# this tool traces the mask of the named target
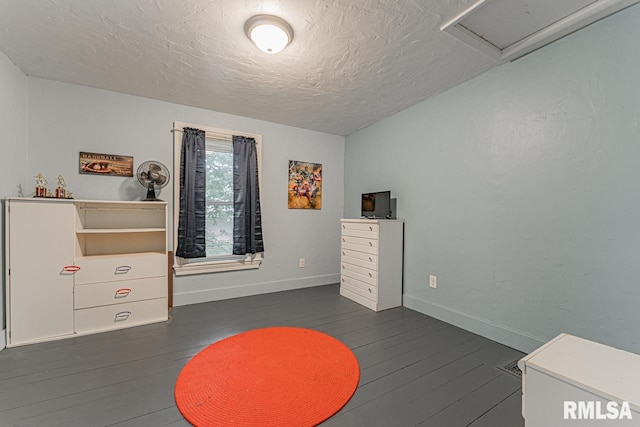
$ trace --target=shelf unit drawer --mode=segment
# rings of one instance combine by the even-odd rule
[[[81,309],[74,311],[76,332],[80,334],[90,333],[135,326],[155,322],[166,321],[168,317],[167,306],[167,298],[160,298],[156,299],[91,308]]]
[[[343,276],[341,282],[341,288],[347,289],[351,292],[361,296],[370,300],[373,302],[377,302],[377,286],[366,286],[366,284],[350,278]]]
[[[80,309],[130,302],[167,297],[167,281],[165,277],[150,278],[89,284],[75,286],[74,291],[74,309]]]
[[[163,276],[166,277],[166,255],[158,253],[154,253],[141,256],[130,255],[122,256],[115,256],[88,258],[81,258],[75,263],[81,268],[74,275],[74,281],[75,285],[105,282],[120,281],[142,278]]]

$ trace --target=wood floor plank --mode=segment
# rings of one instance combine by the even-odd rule
[[[438,320],[402,307],[376,313],[340,296],[337,284],[173,308],[170,313],[171,321],[116,331],[8,349],[0,352],[0,426],[30,427],[53,426],[107,426],[130,427],[170,425],[174,427],[189,426],[175,406],[173,388],[180,370],[192,357],[211,343],[243,331],[270,326],[293,326],[310,328],[327,333],[339,339],[352,349],[359,361],[361,372],[360,384],[350,403],[324,424],[341,426],[406,425],[432,425],[521,426],[519,380],[495,368],[498,364],[522,357],[521,353]]]
[[[445,377],[435,375],[439,381],[434,381],[434,375],[425,375],[341,415],[331,418],[338,424],[328,423],[328,425],[390,425],[415,426],[423,420],[435,414],[468,393],[469,389],[474,389],[487,383],[500,374],[494,370],[467,360],[468,366],[464,366],[462,370]],[[380,406],[384,408],[384,412],[379,410]]]
[[[51,384],[47,383],[39,384],[36,391],[32,386],[17,390],[18,394],[14,403],[14,407],[0,412],[0,419],[13,422],[26,417],[25,413],[30,417],[43,415],[60,411],[74,411],[77,407],[89,405],[93,402],[104,403],[104,399],[114,396],[122,397],[122,392],[129,390],[139,390],[143,395],[148,386],[148,382],[154,378],[167,378],[174,382],[178,372],[189,359],[182,353],[175,353],[168,356],[145,360],[142,365],[138,363],[124,364],[118,367],[119,374],[114,378],[110,374],[110,368],[94,372],[92,376],[81,379],[74,377],[60,379]],[[33,397],[25,396],[25,392],[33,392]],[[170,375],[171,369],[175,364],[174,375]]]
[[[433,352],[430,356],[426,356],[417,362],[397,365],[394,370],[390,370],[383,375],[378,375],[375,380],[367,382],[361,382],[357,392],[338,415],[343,414],[375,400],[380,404],[385,404],[384,397],[389,393],[394,392],[416,381],[424,383],[421,387],[422,392],[445,384],[461,372],[465,372],[483,365],[471,356],[485,345],[480,339],[473,342],[467,341],[456,347]]]
[[[175,406],[171,406],[156,411],[108,425],[108,427],[141,427],[156,426],[171,425],[178,422],[183,422],[184,420],[183,416]]]
[[[441,340],[446,336],[450,336],[452,332],[448,331],[449,326],[443,326],[438,324],[430,323],[409,331],[391,336],[354,349],[353,350],[358,359],[361,369],[369,367],[418,349],[423,349],[429,346],[433,346],[433,340]]]
[[[440,341],[436,336],[433,341],[425,344],[413,350],[403,353],[370,366],[361,369],[361,379],[360,384],[364,385],[397,371],[403,370],[410,366],[413,369],[423,369],[428,366],[432,366],[433,360],[438,360],[444,363],[477,351],[484,347],[487,343],[480,338],[463,333],[444,336]]]
[[[521,404],[522,394],[520,389],[518,389],[501,402],[490,409],[468,425],[471,427],[488,427],[503,426],[524,427],[524,421],[521,410]]]
[[[474,390],[469,390],[467,394],[455,402],[433,415],[422,421],[418,426],[427,427],[451,427],[464,426],[468,425],[485,413],[487,407],[494,407],[512,394],[520,389],[520,384],[512,377],[508,374],[500,374],[496,378]]]

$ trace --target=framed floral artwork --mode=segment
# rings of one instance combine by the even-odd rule
[[[289,161],[288,196],[288,209],[321,209],[322,203],[322,164],[291,160]]]

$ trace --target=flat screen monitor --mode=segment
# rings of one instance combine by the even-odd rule
[[[367,193],[362,194],[361,213],[361,217],[372,218],[389,218],[391,215],[391,202],[390,191],[385,191],[381,192]]]

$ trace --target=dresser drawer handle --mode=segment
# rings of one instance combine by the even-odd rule
[[[344,278],[341,278],[341,280],[344,284],[345,281]]]
[[[373,293],[372,292],[371,288],[368,288],[369,293]]]
[[[131,292],[132,290],[129,288],[122,288],[115,291],[115,298],[122,298],[128,296]]]
[[[371,241],[370,242],[369,240],[369,244],[372,248],[373,244]]]
[[[342,269],[345,269],[345,267],[346,266],[342,265]]]
[[[370,257],[368,258],[370,262],[374,262],[373,261],[372,257]]]
[[[342,255],[345,256],[346,256],[346,254],[343,250]]]
[[[68,272],[76,272],[82,269],[81,268],[80,266],[72,265],[68,265],[70,266],[65,266],[63,267],[63,271]]]
[[[114,320],[115,322],[124,321],[128,319],[131,314],[131,311],[124,311],[117,313]]]
[[[372,278],[373,277],[372,273],[369,272],[368,274],[370,275],[368,276]]]
[[[342,242],[346,242],[345,238],[342,238]]]
[[[370,231],[373,231],[373,227],[371,226],[369,226]]]
[[[342,223],[342,228],[344,229],[347,227],[343,224]]]
[[[126,274],[133,268],[130,266],[122,265],[124,266],[120,266],[116,267],[115,272],[115,274]]]

